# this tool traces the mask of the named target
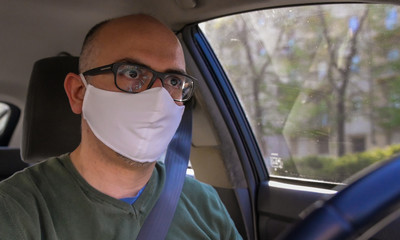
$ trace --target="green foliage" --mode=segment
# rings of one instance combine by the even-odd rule
[[[302,158],[294,158],[290,160],[284,161],[283,168],[276,171],[275,174],[280,175],[304,178],[326,181],[333,182],[342,182],[356,173],[371,165],[380,161],[388,159],[400,153],[400,144],[398,145],[393,145],[385,148],[370,150],[362,153],[348,154],[339,158],[318,156],[310,156]]]
[[[400,116],[398,113],[400,109],[400,78],[396,76],[396,78],[388,79],[385,87],[383,87],[384,91],[385,91],[386,105],[375,108],[380,117],[377,122],[382,127],[389,130],[394,129],[400,127]]]
[[[278,90],[279,94],[277,98],[278,98],[278,102],[279,104],[277,110],[284,114],[288,114],[292,108],[300,92],[301,87],[299,83],[297,82],[292,81],[288,83],[278,83]]]

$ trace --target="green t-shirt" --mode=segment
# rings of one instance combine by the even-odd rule
[[[64,239],[73,240],[77,239],[116,240],[136,239],[141,226],[160,195],[165,179],[165,168],[163,164],[157,163],[153,173],[143,192],[136,202],[132,205],[104,194],[91,187],[80,175],[73,165],[67,153],[59,157],[50,159],[27,169],[0,183],[0,239],[11,239],[15,240],[26,239]],[[210,186],[190,178],[186,178],[177,208],[166,239],[241,239],[229,215],[214,189]],[[156,225],[153,231],[157,231]]]

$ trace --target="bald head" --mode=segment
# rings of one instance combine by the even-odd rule
[[[183,52],[180,44],[174,33],[167,27],[159,21],[151,16],[141,14],[139,15],[132,15],[114,19],[100,23],[91,29],[88,34],[83,45],[80,60],[80,71],[83,72],[92,68],[120,61],[131,61],[146,65],[156,70],[161,71],[172,68],[180,70],[184,70],[185,67],[184,62]]]

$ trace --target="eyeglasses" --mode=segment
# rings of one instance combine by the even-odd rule
[[[114,80],[115,86],[123,92],[132,93],[138,93],[151,88],[156,80],[156,79],[160,79],[164,88],[170,93],[174,101],[181,102],[187,101],[192,97],[194,88],[194,82],[196,81],[193,77],[180,73],[163,73],[155,71],[147,67],[140,65],[127,62],[119,62],[99,67],[81,73],[85,76],[93,76],[111,72],[114,74]]]

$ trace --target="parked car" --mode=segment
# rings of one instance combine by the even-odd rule
[[[246,0],[214,0],[138,1],[116,0],[52,1],[2,0],[0,10],[1,48],[0,109],[0,177],[4,179],[38,160],[24,162],[19,157],[22,148],[29,144],[23,131],[28,111],[36,111],[26,108],[29,82],[35,61],[54,56],[78,56],[84,36],[91,26],[103,20],[133,13],[147,13],[159,19],[175,31],[184,48],[188,73],[197,78],[193,112],[193,135],[188,173],[197,179],[211,185],[216,189],[244,239],[274,239],[292,229],[297,239],[343,239],[349,237],[364,239],[398,239],[400,235],[399,223],[400,181],[396,178],[399,162],[396,157],[400,150],[400,12],[399,1],[344,1],[286,0],[282,1]],[[48,98],[50,110],[44,118],[57,114],[57,107],[50,105],[53,100]],[[34,142],[45,149],[48,143],[42,136]],[[76,139],[63,140],[68,147],[75,144]],[[53,134],[52,127],[44,125],[48,136]]]

